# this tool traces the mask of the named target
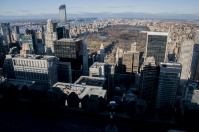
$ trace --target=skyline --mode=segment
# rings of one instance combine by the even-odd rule
[[[121,1],[117,0],[113,1],[114,0],[107,1],[103,0],[99,1],[83,0],[85,1],[75,0],[71,1],[67,0],[68,1],[62,0],[57,1],[51,0],[44,0],[36,2],[32,2],[31,0],[23,0],[19,1],[9,0],[6,1],[0,0],[1,4],[0,13],[0,20],[9,19],[30,19],[51,18],[55,19],[59,18],[58,13],[59,15],[59,5],[65,4],[66,6],[67,18],[82,17],[93,17],[108,18],[112,17],[141,18],[150,18],[183,19],[192,19],[199,20],[199,12],[197,9],[197,5],[199,5],[199,0],[177,0],[173,1],[171,0],[158,2],[158,0],[149,0],[151,1],[145,0],[139,1],[131,0],[127,0]]]

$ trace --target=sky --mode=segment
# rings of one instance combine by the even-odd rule
[[[65,3],[66,7],[67,16],[70,17],[109,17],[117,17],[115,16],[122,17],[134,17],[132,16],[139,17],[156,17],[154,16],[161,17],[174,17],[181,18],[185,17],[199,19],[199,0],[0,0],[0,18],[23,17],[55,17],[59,18],[59,6]]]

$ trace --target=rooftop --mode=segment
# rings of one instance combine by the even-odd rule
[[[94,86],[102,87],[104,84],[106,79],[105,78],[97,77],[82,76],[73,84],[83,84],[87,85]]]
[[[63,38],[55,41],[56,42],[76,42],[81,41],[81,39],[69,38]]]
[[[43,60],[47,60],[51,58],[55,58],[55,56],[40,55],[30,54],[26,54],[22,55],[19,54],[15,55],[7,55],[6,58],[20,59],[34,59]]]
[[[98,68],[105,65],[115,66],[117,64],[111,63],[105,63],[95,62],[94,64],[89,67],[92,68]]]
[[[147,32],[148,35],[157,35],[164,36],[168,36],[168,33],[164,32]]]
[[[7,81],[7,85],[8,84],[18,85],[18,89],[21,90],[21,88],[25,85],[29,88],[35,85],[35,81],[22,80],[18,79],[6,79],[5,81],[0,84],[5,84]]]
[[[87,85],[73,84],[58,82],[52,87],[56,87],[59,88],[65,93],[69,95],[70,93],[74,92],[78,95],[80,99],[84,97],[86,95],[98,95],[98,97],[103,96],[101,97],[106,98],[106,94],[107,92],[106,90],[102,90],[102,87],[90,86]]]
[[[158,64],[162,67],[172,67],[173,66],[174,67],[179,66],[177,67],[181,67],[183,66],[179,63],[169,63],[161,62]]]

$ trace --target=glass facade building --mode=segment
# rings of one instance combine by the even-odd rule
[[[65,25],[67,20],[66,17],[66,6],[65,5],[61,5],[59,8],[60,24],[63,25]]]
[[[83,69],[83,44],[81,39],[62,39],[54,41],[54,55],[60,59],[60,61],[67,62],[71,62],[71,68],[75,70],[78,70]]]
[[[148,32],[147,41],[146,56],[147,57],[151,57],[152,55],[155,59],[156,65],[157,65],[161,62],[165,62],[166,60],[167,54],[166,56],[167,42],[168,33],[156,32]]]

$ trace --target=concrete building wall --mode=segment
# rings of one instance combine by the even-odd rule
[[[181,78],[180,84],[183,85],[187,82],[190,77],[191,69],[191,65],[193,52],[193,48],[194,44],[193,40],[188,40],[184,39],[183,41],[182,39],[181,45],[179,50],[179,54],[177,62],[182,64],[182,69],[181,76],[180,80]]]
[[[15,56],[17,57],[12,58],[12,61],[14,69],[16,79],[30,80],[38,82],[36,83],[38,84],[48,86],[52,86],[53,84],[57,82],[57,73],[56,58],[53,56],[45,58],[45,56],[44,55],[43,59],[35,59],[31,57],[29,58],[24,57],[20,56]]]
[[[53,22],[49,19],[47,22],[47,30],[45,32],[45,51],[47,55],[51,55],[54,54],[54,46],[53,41],[57,40],[57,35],[56,30],[57,24],[55,23],[51,23]]]

